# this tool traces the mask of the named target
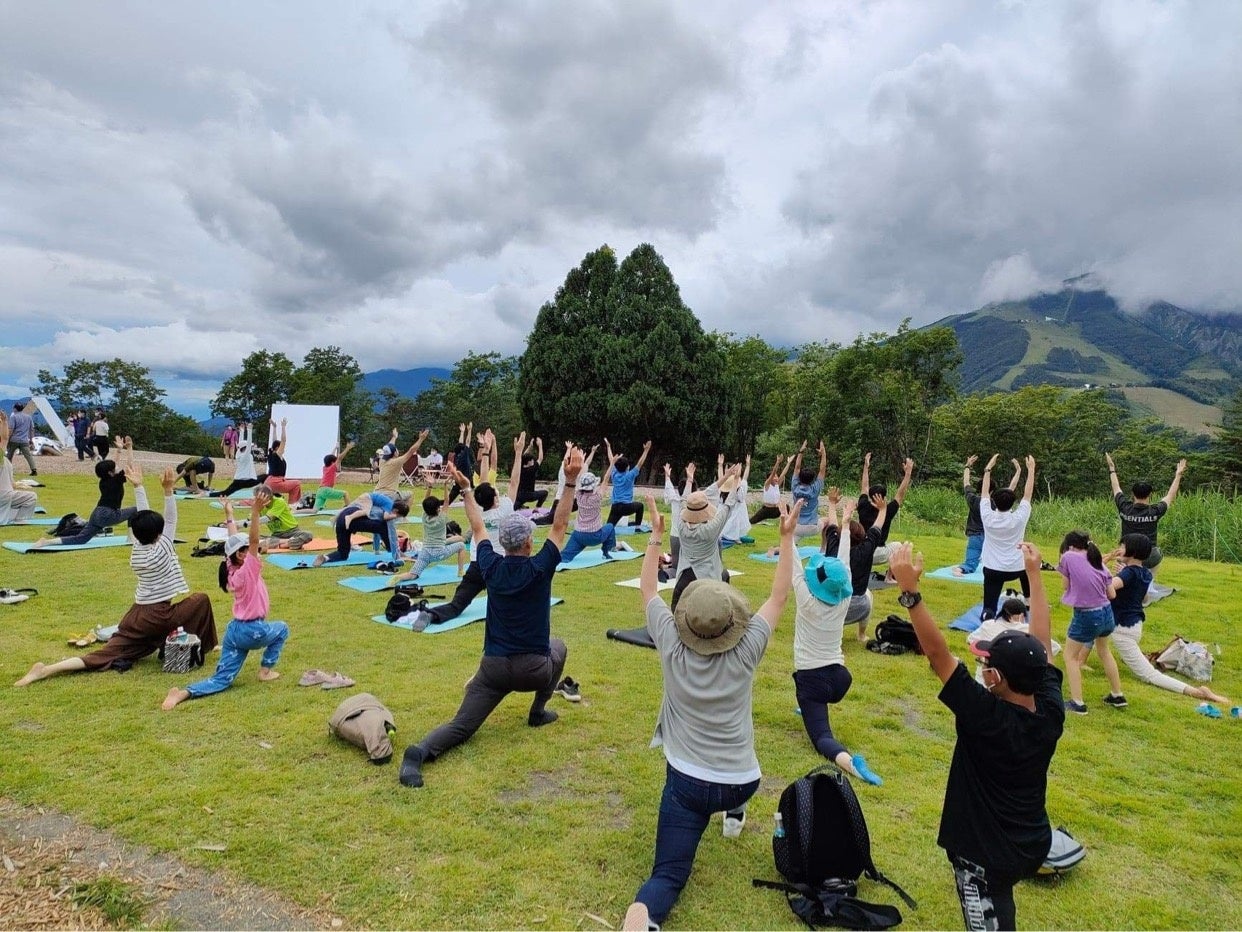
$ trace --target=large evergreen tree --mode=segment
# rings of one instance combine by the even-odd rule
[[[646,439],[654,441],[650,467],[666,458],[711,455],[722,446],[733,419],[734,400],[728,389],[725,357],[716,340],[704,332],[693,312],[684,304],[670,270],[652,246],[643,243],[618,266],[614,251],[606,245],[586,256],[578,268],[571,271],[552,301],[542,306],[520,364],[520,403],[529,428],[547,440],[568,438],[592,443],[607,435],[615,450],[636,454]]]

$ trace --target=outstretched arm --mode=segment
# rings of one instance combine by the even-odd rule
[[[598,444],[591,447],[585,458],[583,466],[583,471],[588,471],[595,455],[598,449]],[[567,444],[567,450],[572,445]]]
[[[487,532],[482,517],[482,511],[475,500],[469,477],[459,471],[450,459],[446,464],[450,477],[457,485],[461,493],[467,518],[475,541],[482,541],[487,539]]]
[[[866,496],[870,487],[870,473],[869,473],[871,457],[871,452],[865,454],[860,480],[860,492]]]
[[[652,440],[647,440],[643,445],[641,454],[635,465],[636,469],[641,470],[646,461],[652,445]]]
[[[777,479],[777,484],[782,485],[794,461],[792,457],[786,459],[783,468],[781,468]],[[777,462],[778,467],[780,464],[780,455],[778,455]]]
[[[649,493],[646,498],[652,530],[647,543],[640,575],[640,592],[644,608],[658,593],[658,575],[665,524],[664,515],[658,511],[654,495]]]
[[[514,441],[514,458],[505,495],[515,502],[520,485],[522,456],[525,449],[526,439],[524,431]]]
[[[1025,459],[1027,471],[1026,483],[1024,490],[1023,500],[1028,503],[1032,500],[1035,486],[1036,472],[1036,465],[1034,457],[1028,454]]]
[[[964,488],[972,486],[971,467],[977,460],[977,455],[972,454],[968,458],[965,463],[962,476],[962,484]]]
[[[253,496],[249,525],[248,544],[250,553],[257,555],[259,551],[260,532],[262,512],[272,501],[272,491],[265,486],[258,486]],[[226,511],[230,524],[229,534],[235,533],[235,528],[232,524],[232,511],[230,506],[226,504]]]
[[[1011,461],[1015,471],[1013,476],[1010,481],[1008,488],[1012,491],[1016,490],[1018,484],[1020,480],[1022,467],[1020,461],[1014,458]]]
[[[949,649],[946,639],[933,618],[925,602],[920,599],[915,605],[908,609],[920,646],[932,669],[943,684],[954,674],[959,662]],[[903,593],[918,593],[920,577],[923,570],[923,557],[921,553],[914,555],[911,543],[905,542],[896,546],[890,556],[890,568]]]
[[[1183,458],[1177,464],[1174,478],[1166,494],[1162,500],[1166,506],[1170,506],[1176,498],[1180,487],[1180,483],[1187,464],[1187,460]]]
[[[581,450],[572,446],[565,456],[563,465],[566,481],[566,494],[562,495],[558,501],[548,539],[553,542],[558,549],[562,547],[567,530],[574,497],[571,490],[575,488],[579,477],[584,470],[584,458]]]
[[[1050,665],[1052,660],[1050,608],[1041,573],[1042,557],[1035,544],[1028,542],[1019,544],[1028,578],[1030,591],[1029,602],[1029,622],[1028,631],[1044,645]]]
[[[904,462],[904,468],[903,477],[895,494],[894,498],[898,506],[902,504],[911,484],[913,471],[915,464],[912,458],[907,457]]]
[[[795,567],[797,549],[794,542],[794,530],[797,524],[798,510],[783,502],[778,506],[781,514],[779,522],[780,543],[778,561],[769,597],[760,607],[757,614],[764,618],[772,630],[776,629],[792,588],[792,577]]]
[[[1114,461],[1110,453],[1105,453],[1105,458],[1108,466],[1110,483],[1112,491],[1114,497],[1122,493]]]
[[[826,471],[827,459],[824,441],[821,439],[818,444],[817,452],[819,459],[819,467],[817,477],[821,483],[826,477]]]
[[[749,481],[749,475],[751,464],[751,455],[748,453],[745,457],[743,471],[741,479],[742,483],[747,484]]]
[[[992,470],[999,458],[999,454],[994,454],[990,459],[985,467],[981,484],[980,495],[981,499],[989,499],[991,490],[991,476]]]
[[[173,491],[176,483],[176,472],[172,466],[167,466],[161,477],[161,483],[164,490],[165,499],[164,516],[164,527],[161,535],[170,541],[175,541],[178,519],[177,502]]]
[[[429,432],[426,428],[419,433],[417,438],[405,453],[405,458],[415,454],[420,450],[421,446],[428,436]],[[349,446],[353,447],[352,441]],[[343,459],[344,453],[341,454]]]
[[[536,455],[536,464],[541,465],[544,459],[544,451],[542,437],[536,437],[535,440],[537,452]]]
[[[808,442],[804,439],[794,460],[793,471],[795,478],[800,473],[802,466],[805,450]]]

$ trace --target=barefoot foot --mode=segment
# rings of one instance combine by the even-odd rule
[[[266,667],[260,667],[258,678],[261,681],[270,681],[278,679],[281,674],[273,669]]]
[[[315,557],[312,565],[316,568],[321,567],[326,561],[326,555],[320,554]]]
[[[27,674],[14,683],[14,687],[23,687],[44,678],[45,664],[41,662],[36,662]]]
[[[170,690],[162,704],[161,708],[165,711],[169,711],[182,702],[191,697],[187,689],[174,687]]]

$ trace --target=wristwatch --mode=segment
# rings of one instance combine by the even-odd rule
[[[910,609],[919,603],[922,599],[921,593],[917,591],[905,591],[903,590],[898,597],[898,602],[903,608]]]

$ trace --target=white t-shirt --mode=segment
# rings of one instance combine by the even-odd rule
[[[495,552],[501,556],[505,556],[506,552],[499,542],[499,526],[504,517],[514,513],[513,501],[507,496],[498,496],[496,507],[483,512],[482,520],[487,532],[488,539],[492,542]],[[477,547],[478,541],[473,545]]]
[[[94,421],[92,425],[94,436],[106,438],[109,436],[110,427],[106,420],[101,418]]]
[[[796,608],[794,638],[794,670],[811,670],[834,664],[845,664],[842,639],[845,618],[852,602],[848,594],[837,605],[829,605],[812,594],[807,584],[803,564],[795,559],[792,570]],[[848,571],[851,540],[848,531],[840,536],[837,556]]]
[[[781,487],[779,483],[773,483],[764,487],[762,497],[762,504],[768,506],[776,506],[780,504],[781,496]]]
[[[1024,569],[1024,558],[1017,545],[1024,540],[1026,527],[1031,514],[1030,502],[1023,499],[1007,512],[994,511],[988,498],[980,498],[980,513],[984,529],[984,540],[981,557],[981,565],[987,569],[1017,572]]]

